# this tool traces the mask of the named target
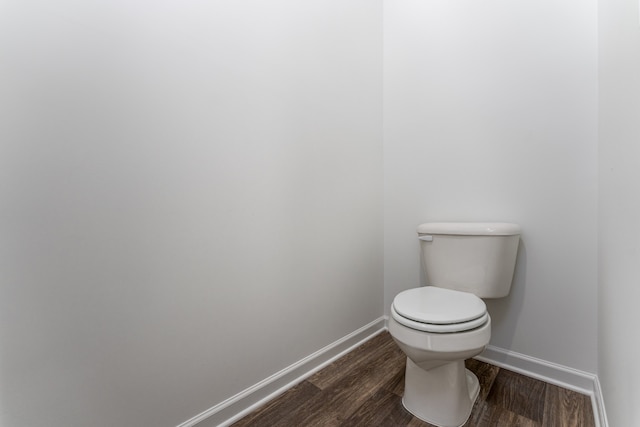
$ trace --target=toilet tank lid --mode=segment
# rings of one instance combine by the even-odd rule
[[[471,222],[434,222],[420,224],[417,229],[418,234],[433,234],[437,235],[441,234],[450,235],[491,235],[496,236],[519,235],[521,232],[521,226],[512,223],[492,222],[473,223]]]

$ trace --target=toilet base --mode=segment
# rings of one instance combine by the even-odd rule
[[[414,363],[411,359],[407,358],[404,396],[402,400],[404,407],[417,418],[440,427],[461,427],[468,419],[480,390],[478,378],[464,366],[464,360],[454,361],[432,369],[424,370]]]

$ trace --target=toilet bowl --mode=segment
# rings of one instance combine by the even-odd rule
[[[406,290],[396,295],[390,308],[389,333],[407,357],[403,406],[417,418],[440,427],[458,427],[463,425],[469,417],[480,389],[477,377],[465,368],[464,361],[481,353],[488,344],[491,336],[491,319],[482,298],[500,298],[508,295],[513,277],[520,232],[519,225],[508,223],[426,223],[419,226],[418,231],[425,274],[429,286]]]
[[[403,405],[410,412],[424,421],[443,427],[459,427],[467,421],[479,392],[479,383],[475,375],[465,368],[463,360],[480,354],[489,342],[491,334],[491,321],[483,301],[472,294],[429,286],[407,290],[395,297],[388,326],[390,334],[407,357]]]

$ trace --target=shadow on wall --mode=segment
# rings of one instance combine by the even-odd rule
[[[513,281],[510,293],[507,297],[496,299],[486,299],[484,300],[492,320],[492,336],[490,344],[507,350],[511,349],[520,313],[522,309],[526,291],[527,249],[522,239],[520,239]]]

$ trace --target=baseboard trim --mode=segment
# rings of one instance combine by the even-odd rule
[[[596,376],[594,384],[594,393],[592,396],[592,401],[594,413],[596,417],[596,423],[599,423],[599,427],[608,427],[608,424],[602,391],[598,377]]]
[[[590,396],[597,427],[608,427],[602,395],[597,375],[568,367],[512,351],[489,345],[484,352],[474,358],[488,363],[543,381]]]
[[[490,345],[488,345],[484,352],[474,358],[476,359],[485,362],[538,379],[565,388],[585,394],[591,394],[594,390],[594,383],[595,375],[526,355]]]
[[[176,427],[226,427],[243,417],[252,411],[305,379],[350,351],[364,342],[384,331],[386,318],[383,316],[282,370],[207,410],[182,423]]]

